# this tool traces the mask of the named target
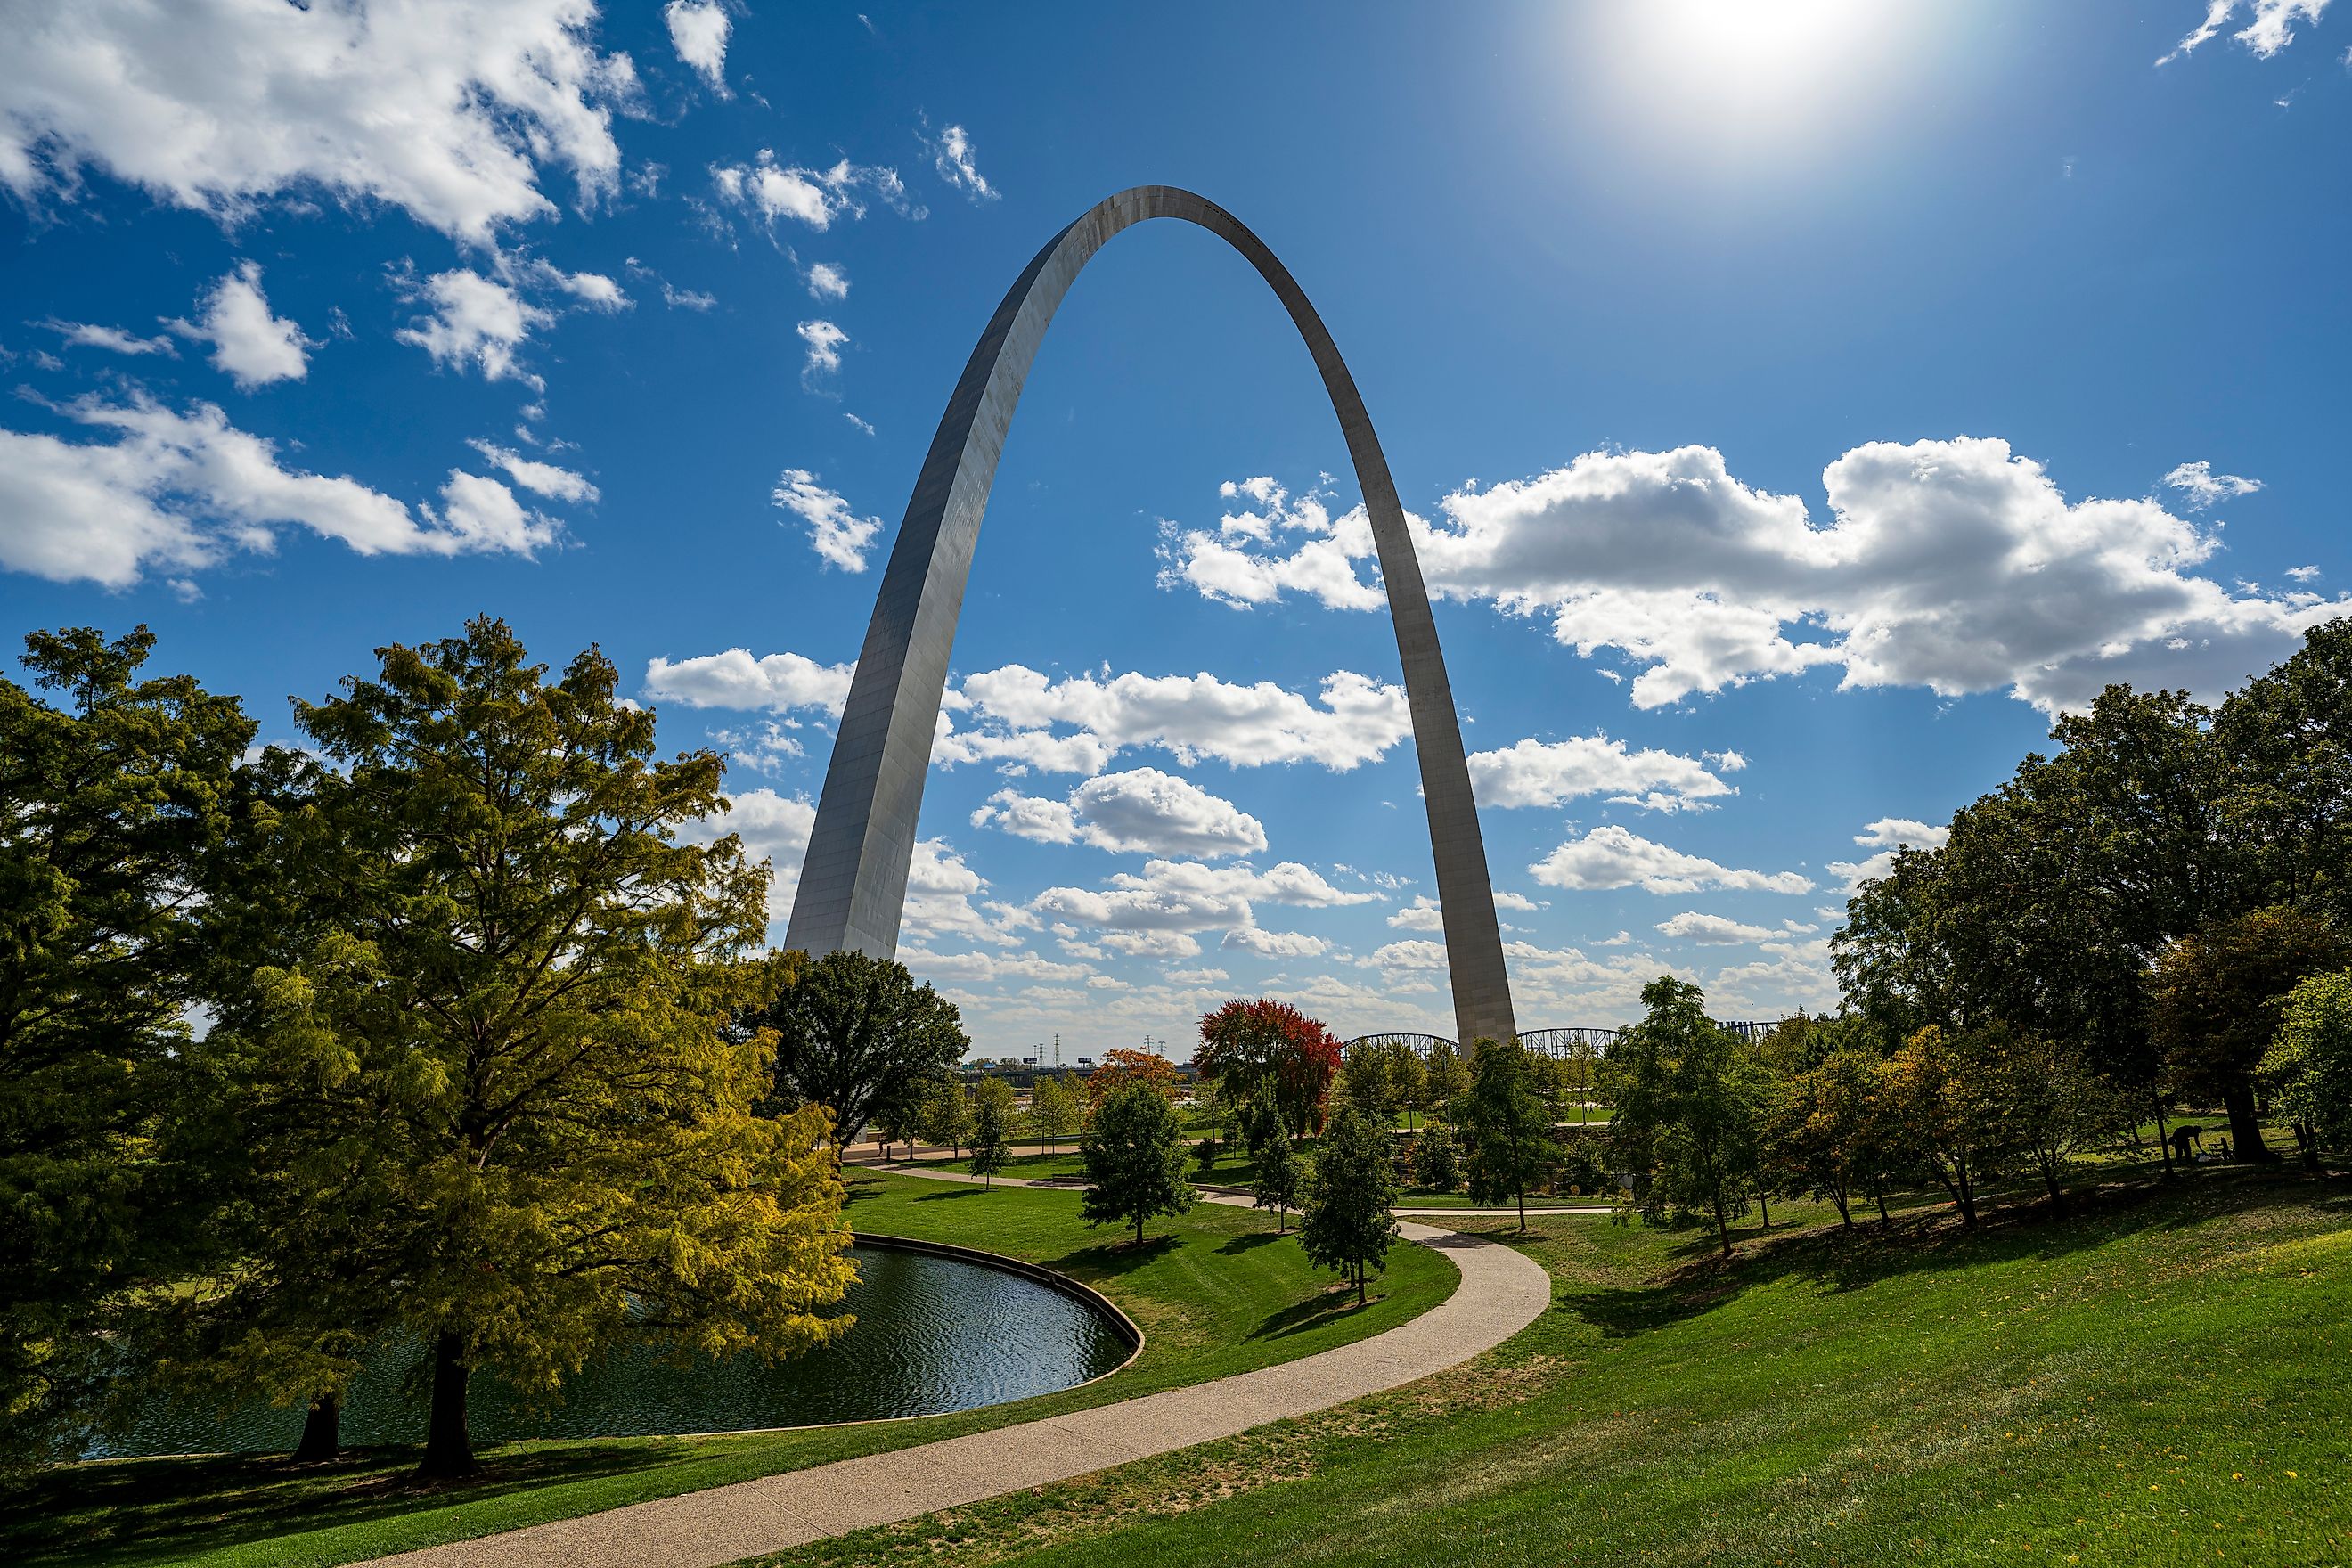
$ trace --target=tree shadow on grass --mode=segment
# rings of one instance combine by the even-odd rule
[[[357,1448],[331,1462],[296,1464],[289,1457],[254,1455],[152,1459],[65,1466],[44,1470],[0,1492],[0,1559],[26,1565],[100,1561],[127,1567],[183,1562],[191,1554],[281,1536],[360,1524],[431,1508],[490,1500],[554,1484],[599,1479],[658,1467],[690,1457],[686,1444],[652,1443],[638,1445],[569,1445],[550,1448],[483,1447],[481,1475],[467,1482],[427,1484],[411,1479],[418,1450],[405,1447]]]
[[[1258,1231],[1239,1234],[1233,1237],[1216,1249],[1221,1255],[1236,1255],[1245,1253],[1262,1246],[1288,1238],[1287,1235]]]
[[[1139,1246],[1130,1237],[1075,1250],[1056,1258],[1045,1260],[1044,1266],[1087,1280],[1125,1275],[1175,1250],[1183,1244],[1178,1235],[1164,1233],[1147,1237]]]
[[[976,1186],[960,1186],[924,1194],[912,1200],[919,1203],[929,1203],[984,1196],[992,1189]]]
[[[1268,1315],[1246,1338],[1253,1340],[1285,1337],[1341,1322],[1378,1304],[1384,1297],[1374,1293],[1362,1307],[1356,1304],[1352,1286],[1334,1286]]]
[[[2174,1232],[2282,1205],[2298,1204],[2331,1212],[2352,1202],[2338,1184],[2250,1167],[2174,1184],[2146,1184],[2069,1193],[2069,1213],[2054,1215],[2045,1199],[2010,1198],[1983,1214],[1979,1226],[1964,1226],[1948,1205],[1898,1215],[1891,1230],[1860,1222],[1851,1230],[1832,1223],[1763,1241],[1748,1239],[1731,1258],[1721,1257],[1712,1229],[1697,1228],[1670,1250],[1678,1267],[1642,1285],[1566,1291],[1557,1310],[1578,1314],[1612,1338],[1632,1336],[1698,1317],[1756,1288],[1792,1277],[1835,1292],[1861,1289],[1895,1277],[2019,1259],[2053,1260],[2145,1232]]]

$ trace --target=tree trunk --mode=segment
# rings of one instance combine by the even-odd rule
[[[467,1408],[468,1372],[463,1358],[463,1343],[456,1333],[445,1330],[436,1336],[426,1447],[418,1470],[421,1477],[436,1479],[462,1479],[475,1474],[478,1467],[470,1443]]]
[[[1891,1231],[1891,1215],[1886,1207],[1885,1193],[1881,1191],[1874,1194],[1875,1205],[1882,1220],[1882,1230]]]
[[[1769,1206],[1769,1195],[1763,1184],[1759,1182],[1759,1204],[1762,1229],[1769,1234],[1770,1226]]]
[[[2316,1171],[2319,1167],[2319,1145],[2315,1125],[2303,1121],[2296,1121],[2292,1124],[2303,1163],[2306,1169]]]
[[[2163,1163],[2163,1178],[2168,1182],[2176,1179],[2177,1173],[2172,1157],[2168,1121],[2160,1100],[2155,1108],[2158,1135],[2158,1142]]]
[[[1723,1255],[1728,1258],[1732,1250],[1728,1237],[1727,1221],[1720,1184],[1716,1187],[1714,1197],[1714,1207],[1718,1227],[1719,1245]]]
[[[2047,1190],[2052,1200],[2053,1214],[2062,1215],[2067,1213],[2067,1205],[2058,1163],[2054,1159],[2036,1156],[2041,1166]]]
[[[1524,1187],[1520,1187],[1517,1194],[1517,1203],[1518,1220],[1518,1230],[1522,1233],[1527,1232]]]
[[[333,1391],[327,1391],[314,1397],[310,1404],[299,1442],[293,1457],[296,1462],[323,1461],[339,1455],[340,1394]]]
[[[1842,1226],[1850,1230],[1853,1226],[1848,1194],[1843,1186],[1832,1186],[1831,1191],[1832,1196],[1841,1216]]]
[[[2230,1121],[2236,1157],[2242,1161],[2266,1162],[2274,1157],[2263,1142],[2252,1084],[2242,1074],[2226,1087],[2223,1097]]]
[[[1139,1247],[1143,1240],[1143,1217],[1139,1213],[1136,1217],[1134,1223],[1134,1241]]]
[[[1360,1258],[1356,1261],[1355,1271],[1357,1303],[1360,1308],[1366,1304],[1366,1268],[1364,1261]]]

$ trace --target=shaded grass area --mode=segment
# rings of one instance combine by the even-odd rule
[[[1450,1261],[1424,1247],[1398,1248],[1376,1300],[1361,1310],[1288,1239],[1274,1239],[1271,1216],[1212,1205],[1151,1226],[1142,1248],[1125,1244],[1122,1232],[1084,1225],[1074,1193],[1010,1187],[992,1190],[853,1172],[848,1222],[860,1231],[960,1243],[1018,1256],[1068,1273],[1110,1296],[1146,1331],[1146,1351],[1127,1371],[1079,1389],[953,1415],[728,1437],[607,1439],[485,1446],[483,1477],[467,1484],[427,1489],[410,1482],[416,1449],[363,1450],[330,1464],[298,1466],[280,1457],[142,1460],[57,1468],[0,1499],[0,1562],[59,1568],[183,1563],[212,1568],[275,1568],[337,1564],[1048,1415],[1275,1364],[1387,1330],[1445,1299],[1458,1278]]]
[[[1900,1217],[1892,1235],[1748,1230],[1735,1259],[1717,1262],[1706,1233],[1559,1219],[1528,1238],[1495,1230],[1545,1263],[1556,1283],[1548,1316],[1479,1362],[1423,1383],[1243,1436],[793,1553],[808,1568],[1012,1563],[1034,1565],[1479,1564],[2341,1563],[2352,1558],[2352,1185],[2243,1168],[2081,1195],[2075,1216],[2055,1220],[2021,1205],[1977,1233],[1926,1210]]]
[[[999,1175],[1024,1180],[1081,1176],[1082,1168],[1075,1140],[1067,1140],[1060,1152],[1044,1152],[1013,1155]],[[1204,1175],[1198,1165],[1188,1159],[1185,1168],[1188,1177],[1220,1184],[1246,1185],[1255,1179],[1252,1164],[1244,1150],[1230,1147],[1222,1149],[1213,1166]],[[891,1161],[891,1166],[962,1173],[969,1170],[969,1156],[957,1157],[945,1151],[924,1150],[911,1160]]]

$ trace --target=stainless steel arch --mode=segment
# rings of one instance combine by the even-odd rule
[[[1516,1026],[1486,858],[1453,700],[1427,595],[1391,476],[1353,380],[1323,323],[1289,272],[1254,233],[1221,207],[1189,191],[1160,185],[1134,187],[1102,201],[1047,243],[1013,284],[982,334],[948,404],[895,541],[832,753],[788,931],[788,945],[815,953],[852,947],[884,958],[895,954],[922,791],[955,628],[983,512],[1013,410],[1045,330],[1077,273],[1108,240],[1135,224],[1163,216],[1191,222],[1223,238],[1250,261],[1280,300],[1310,350],[1343,431],[1368,511],[1398,642],[1425,797],[1458,1026],[1463,1039],[1514,1037]]]

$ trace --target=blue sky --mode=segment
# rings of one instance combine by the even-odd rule
[[[840,9],[690,0],[681,5],[93,0],[0,14],[1,320],[0,604],[9,626],[152,625],[163,663],[243,694],[268,738],[383,643],[438,637],[488,609],[551,662],[595,641],[660,714],[665,745],[728,750],[734,827],[774,863],[780,937],[838,702],[898,518],[948,391],[997,299],[1041,243],[1102,195],[1146,181],[1192,186],[1252,224],[1297,275],[1347,353],[1415,518],[1474,763],[1523,1027],[1622,1020],[1643,980],[1672,968],[1740,1017],[1834,1000],[1825,952],[1850,879],[1896,838],[1920,842],[2110,679],[2217,693],[2287,653],[2342,582],[2352,34],[2323,0],[2174,0],[2114,6],[1770,5]],[[1451,1020],[1397,664],[1339,437],[1303,351],[1255,274],[1206,234],[1158,223],[1119,237],[1081,279],[1045,342],[998,478],[959,637],[902,956],[958,999],[987,1054],[1189,1040],[1195,1015],[1227,994],[1284,994],[1350,1034]]]

